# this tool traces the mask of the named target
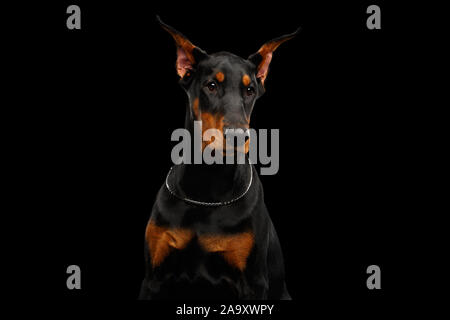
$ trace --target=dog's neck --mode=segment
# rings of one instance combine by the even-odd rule
[[[172,180],[177,193],[182,196],[193,200],[205,202],[221,202],[228,201],[237,197],[244,193],[249,184],[251,171],[249,164],[245,164],[182,164],[174,167]]]

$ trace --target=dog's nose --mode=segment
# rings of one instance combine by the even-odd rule
[[[224,132],[226,137],[227,141],[233,141],[230,139],[233,139],[237,142],[234,142],[236,147],[241,146],[246,144],[250,137],[250,132],[248,129],[236,128],[225,128]]]

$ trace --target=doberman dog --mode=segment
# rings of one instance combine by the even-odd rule
[[[245,164],[178,164],[172,168],[158,194],[145,232],[145,252],[146,270],[140,293],[140,299],[200,299],[204,300],[237,299],[255,300],[272,299],[291,299],[285,284],[284,264],[280,243],[264,202],[263,189],[254,167],[246,158]],[[265,92],[264,85],[273,53],[281,43],[294,37],[298,31],[267,42],[256,53],[245,59],[227,52],[209,54],[194,45],[181,33],[164,23],[157,17],[160,24],[175,40],[177,51],[176,69],[182,85],[188,96],[185,128],[193,135],[195,129],[194,121],[201,121],[203,131],[213,127],[224,133],[229,128],[247,130],[255,101]],[[212,147],[227,156],[228,149],[225,140],[216,139],[209,144],[203,143],[202,148]],[[244,138],[245,143],[232,150],[232,154],[240,152],[247,153],[250,141]]]

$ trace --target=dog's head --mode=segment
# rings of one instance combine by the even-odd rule
[[[224,136],[230,132],[237,138],[238,144],[233,150],[241,151],[247,153],[249,146],[249,137],[248,132],[251,115],[255,102],[265,91],[264,85],[273,53],[280,44],[294,37],[298,31],[280,37],[267,42],[255,53],[245,59],[227,52],[221,52],[213,54],[209,54],[193,44],[181,33],[164,23],[157,17],[158,21],[165,30],[171,34],[175,41],[177,49],[176,69],[180,78],[180,83],[188,94],[192,121],[202,121],[202,134],[213,128],[222,137],[218,139],[216,134],[210,142],[203,142],[203,148],[207,146],[216,149],[229,150]]]

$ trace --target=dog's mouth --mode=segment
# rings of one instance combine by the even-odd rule
[[[247,154],[249,151],[249,144],[250,140],[247,140],[244,145],[238,146],[225,147],[223,150],[223,155],[233,155],[236,153],[242,153]]]
[[[250,140],[250,136],[246,137],[244,141],[238,139],[234,139],[232,135],[228,140],[225,135],[221,134],[220,138],[216,139],[216,137],[212,136],[209,141],[203,141],[203,150],[207,148],[210,149],[212,155],[214,150],[214,156],[216,152],[221,152],[223,156],[230,156],[235,154],[242,153],[246,154],[249,152]]]
[[[219,152],[224,156],[233,156],[233,155],[241,153],[246,154],[249,152],[250,140],[247,140],[244,144],[239,146],[229,145],[227,144],[225,139],[223,139],[222,143],[214,143],[215,141],[210,142],[209,144],[205,145],[205,148],[209,148],[212,156],[214,157],[215,156],[217,152]]]

